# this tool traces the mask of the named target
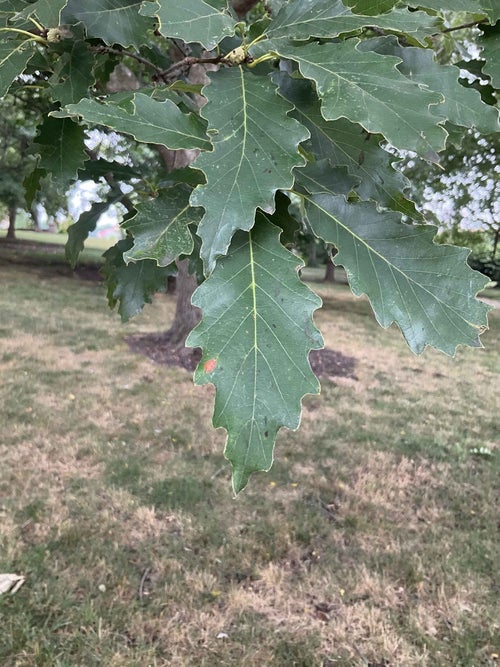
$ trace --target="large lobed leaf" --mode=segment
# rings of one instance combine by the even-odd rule
[[[411,7],[421,7],[425,9],[430,9],[437,12],[467,12],[471,14],[482,14],[487,16],[491,19],[493,24],[500,16],[500,8],[498,4],[498,0],[405,0],[405,4]]]
[[[427,90],[409,80],[395,68],[400,59],[359,50],[355,39],[339,43],[329,43],[321,45],[313,43],[301,46],[292,46],[280,40],[273,44],[273,49],[283,57],[296,61],[303,76],[315,82],[317,93],[322,102],[321,111],[325,120],[334,120],[344,117],[363,126],[369,132],[383,134],[392,145],[401,149],[413,150],[429,160],[437,159],[436,153],[444,148],[447,132],[438,125],[440,119],[432,115],[429,106],[439,104],[443,98],[440,93]]]
[[[102,271],[107,287],[108,303],[112,309],[118,303],[118,309],[121,319],[125,322],[141,311],[145,304],[152,302],[153,297],[157,292],[165,290],[168,276],[174,272],[174,267],[159,267],[154,260],[144,260],[126,265],[123,259],[123,255],[131,246],[132,240],[127,238],[120,241],[104,253],[105,262]]]
[[[78,170],[82,168],[87,158],[84,145],[84,129],[68,118],[58,118],[46,117],[43,122],[35,139],[35,148],[40,155],[38,166],[50,173],[58,191],[65,192],[71,182],[76,179]]]
[[[350,7],[353,12],[365,15],[376,15],[385,13],[394,7],[394,6],[399,4],[399,0],[345,0],[345,4]]]
[[[137,214],[125,222],[122,227],[133,235],[134,245],[122,255],[126,263],[147,259],[154,259],[160,267],[170,265],[180,254],[190,255],[193,249],[193,240],[188,224],[197,224],[201,217],[201,210],[189,206],[189,192],[178,186],[161,190],[156,197],[137,206]]]
[[[69,23],[76,21],[82,22],[89,37],[98,38],[111,45],[118,44],[126,47],[132,45],[138,48],[147,41],[147,32],[153,29],[154,23],[150,19],[140,15],[141,0],[68,0],[67,6],[63,11],[63,21]]]
[[[94,231],[101,215],[107,211],[112,201],[107,201],[103,202],[94,202],[89,210],[81,213],[77,221],[68,227],[68,237],[65,248],[65,253],[66,259],[73,268],[77,265],[79,254],[84,250],[84,244],[90,233]]]
[[[419,354],[429,345],[453,355],[458,345],[480,346],[479,335],[487,326],[486,314],[489,308],[474,297],[489,282],[484,276],[470,269],[466,263],[468,250],[454,246],[436,245],[431,241],[437,229],[428,225],[413,226],[402,224],[399,216],[391,212],[382,213],[371,203],[349,203],[341,196],[320,194],[305,198],[308,219],[315,234],[339,249],[334,262],[345,267],[352,290],[357,295],[367,294],[378,321],[385,328],[395,321],[401,329],[411,349]]]
[[[56,67],[55,71],[51,79],[53,99],[59,101],[62,106],[73,103],[76,103],[88,95],[89,88],[93,85],[95,78],[93,71],[93,67],[95,62],[95,55],[90,50],[87,43],[82,40],[75,40],[68,45],[65,52],[61,55]]]
[[[260,213],[254,229],[248,233],[239,232],[235,235],[227,256],[219,261],[212,275],[198,288],[192,302],[203,310],[203,320],[189,335],[186,345],[203,347],[203,356],[195,374],[196,384],[214,383],[217,391],[213,421],[214,426],[226,428],[228,435],[225,454],[233,466],[233,489],[237,493],[244,488],[251,473],[260,470],[268,470],[272,466],[274,441],[278,429],[283,426],[293,429],[299,427],[302,397],[306,393],[317,393],[320,385],[311,370],[308,360],[308,351],[322,347],[321,336],[313,323],[312,314],[322,303],[300,280],[296,272],[300,261],[279,243],[279,230]]]
[[[434,59],[432,51],[411,47],[401,47],[393,37],[368,40],[362,45],[363,49],[376,51],[377,53],[393,55],[401,59],[398,69],[407,77],[419,84],[423,84],[431,90],[440,91],[445,98],[441,104],[431,107],[431,112],[435,115],[454,124],[468,128],[475,127],[482,133],[487,134],[499,131],[500,127],[498,110],[491,106],[483,103],[479,92],[471,88],[466,88],[458,82],[460,71],[457,67],[438,64]]]
[[[20,42],[13,40],[7,40],[5,41],[0,41],[0,97],[4,96],[7,92],[15,79],[24,71],[30,59],[34,53],[31,42],[27,40]]]
[[[37,0],[27,7],[15,17],[15,20],[21,19],[26,19],[32,16],[36,16],[37,20],[44,26],[48,28],[53,28],[58,27],[61,23],[61,13],[67,4],[68,0]]]
[[[484,31],[484,36],[480,41],[480,45],[482,48],[482,56],[486,61],[482,71],[488,76],[489,76],[493,87],[500,90],[500,23],[494,27]]]
[[[273,77],[274,81],[278,84],[280,93],[296,107],[292,114],[309,129],[311,136],[311,149],[317,160],[330,160],[334,166],[346,166],[350,174],[360,182],[354,188],[359,197],[363,200],[373,199],[389,209],[399,211],[415,219],[418,215],[413,203],[406,199],[403,193],[409,186],[409,182],[398,169],[394,169],[391,163],[397,160],[380,146],[383,139],[381,135],[374,134],[370,135],[359,126],[345,119],[334,121],[326,121],[321,114],[320,104],[309,81],[292,78],[283,71]]]
[[[434,18],[423,12],[410,12],[406,9],[397,9],[381,16],[366,16],[355,14],[340,0],[292,0],[283,7],[273,21],[266,33],[270,38],[283,37],[298,40],[308,39],[309,37],[324,38],[333,38],[346,33],[355,32],[363,28],[371,28],[410,35],[422,41],[436,30]]]
[[[169,99],[162,101],[157,101],[142,93],[135,93],[132,98],[129,105],[105,104],[89,99],[83,99],[79,103],[67,105],[62,112],[55,112],[59,115],[79,115],[89,124],[98,124],[132,136],[139,142],[159,144],[171,149],[210,149],[211,145],[205,134],[203,121],[194,114],[185,114]]]
[[[207,274],[214,269],[216,259],[227,252],[233,233],[238,229],[249,230],[253,225],[257,207],[271,213],[274,209],[275,192],[279,189],[289,189],[293,183],[292,168],[306,162],[298,151],[298,145],[309,136],[308,131],[295,119],[288,117],[292,106],[277,95],[276,87],[267,77],[257,76],[244,68],[236,67],[211,74],[211,84],[203,89],[209,103],[201,110],[209,125],[209,132],[213,133],[214,152],[201,154],[194,165],[205,173],[207,182],[194,190],[191,197],[191,205],[205,208],[205,214],[197,232],[203,241],[201,254]]]
[[[229,15],[218,10],[202,0],[159,0],[154,3],[144,3],[140,13],[149,16],[155,16],[159,23],[159,32],[166,37],[181,39],[187,43],[198,42],[208,50],[213,49],[223,38],[234,34],[235,22]]]

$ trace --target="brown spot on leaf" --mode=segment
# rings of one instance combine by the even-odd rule
[[[203,366],[206,373],[210,373],[216,368],[217,364],[217,359],[213,358],[206,361]]]

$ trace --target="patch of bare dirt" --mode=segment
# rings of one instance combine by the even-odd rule
[[[127,336],[126,341],[132,351],[146,356],[158,364],[163,365],[181,367],[193,372],[201,358],[201,350],[197,348],[179,348],[170,343],[165,333],[153,333],[139,336]],[[357,379],[354,373],[356,362],[355,358],[347,356],[328,348],[320,350],[313,350],[310,354],[310,361],[312,369],[318,377],[343,377]]]

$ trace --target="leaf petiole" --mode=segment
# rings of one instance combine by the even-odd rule
[[[29,19],[35,26],[38,29],[43,33],[45,32],[45,28],[32,17],[30,15]]]
[[[21,29],[13,28],[0,28],[0,32],[13,32],[29,37],[29,39],[33,40],[43,45],[47,45],[47,40],[42,37]]]
[[[264,54],[251,62],[248,63],[248,67],[252,68],[263,62],[267,61],[268,60],[273,60],[280,57],[279,56],[278,54],[274,52],[270,52],[265,54]]]

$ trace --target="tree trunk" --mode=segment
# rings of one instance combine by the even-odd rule
[[[317,246],[315,238],[312,238],[309,243],[309,253],[307,265],[310,267],[316,267],[318,262],[317,261]]]
[[[167,293],[177,295],[175,316],[171,326],[164,334],[165,341],[170,345],[179,349],[183,347],[188,334],[201,319],[201,311],[191,304],[191,297],[197,286],[196,276],[189,274],[189,260],[177,261],[178,271],[176,279],[170,277],[167,283]],[[174,169],[189,166],[200,152],[195,150],[171,150],[159,145],[155,145],[167,173]],[[140,88],[140,82],[132,71],[120,63],[115,69],[107,86],[110,92],[128,91]],[[195,77],[190,75],[189,80],[197,79],[195,83],[208,83],[204,68],[200,68]],[[200,106],[203,99],[200,95]]]
[[[494,236],[493,247],[491,255],[491,259],[493,262],[496,258],[497,250],[499,246],[500,236],[500,226],[499,226],[496,231]]]
[[[9,224],[7,234],[7,239],[16,239],[15,226],[16,214],[17,210],[15,206],[9,206],[8,212],[9,218]]]
[[[334,283],[335,281],[335,268],[332,260],[330,256],[327,259],[324,280],[326,282]]]
[[[33,202],[30,211],[36,231],[41,231],[41,227],[40,223],[39,214],[36,202]]]
[[[175,347],[180,348],[184,346],[187,336],[190,332],[199,322],[201,318],[201,313],[200,309],[192,305],[191,300],[192,295],[197,286],[197,282],[196,275],[189,275],[189,260],[185,259],[177,262],[178,270],[176,289],[177,298],[176,303],[176,309],[174,319],[170,328],[166,333],[167,340]]]

